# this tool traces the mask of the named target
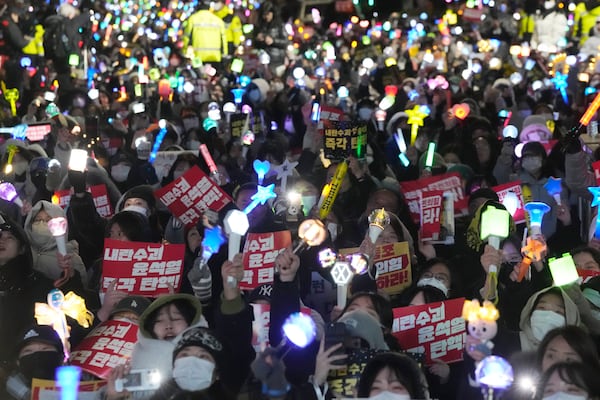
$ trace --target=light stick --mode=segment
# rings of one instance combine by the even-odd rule
[[[506,193],[501,202],[505,207],[510,214],[514,217],[515,214],[520,204],[518,196],[512,191],[510,191]]]
[[[433,166],[436,144],[435,142],[430,142],[428,146],[428,149],[426,155],[425,167],[429,169],[431,169]]]
[[[500,241],[508,236],[510,232],[510,214],[505,210],[489,206],[481,213],[480,228],[480,236],[481,240],[486,240],[494,249],[499,250],[500,246]],[[484,300],[488,300],[498,302],[497,293],[497,280],[498,266],[494,265],[490,265],[488,271],[484,288],[485,288]]]
[[[336,253],[331,249],[330,248],[326,248],[326,249],[320,251],[318,257],[319,255],[319,261],[320,263],[323,268],[327,268],[331,267],[335,264],[337,257]]]
[[[63,256],[67,255],[66,244],[67,219],[63,217],[58,217],[50,219],[47,224],[49,229],[56,241],[58,252]]]
[[[266,174],[269,172],[271,166],[269,161],[267,160],[263,161],[256,159],[255,159],[253,163],[253,168],[255,171],[257,175],[258,179],[258,185],[262,185]]]
[[[559,71],[556,71],[555,75],[551,80],[555,87],[560,92],[562,97],[565,104],[568,104],[568,96],[566,90],[568,86],[567,80],[568,76],[569,75],[563,74]]]
[[[508,388],[512,385],[514,379],[513,367],[503,358],[493,355],[484,358],[478,365],[475,372],[476,379],[478,383],[488,390],[485,400],[492,400],[494,397],[494,392],[504,390]]]
[[[55,379],[56,377],[57,386],[61,388],[60,400],[77,400],[78,393],[79,381],[81,373],[81,368],[76,366],[61,366],[57,368]]]
[[[276,177],[281,183],[281,191],[285,191],[287,187],[287,178],[293,176],[294,168],[298,165],[298,161],[291,162],[286,158],[282,164],[273,168],[277,175]]]
[[[247,132],[246,130],[242,137],[242,146],[243,144],[242,151],[242,155],[244,159],[246,158],[249,146],[252,145],[255,140],[255,136],[253,132],[248,130]],[[247,121],[248,121],[249,115],[248,113]]]
[[[407,156],[406,153],[407,146],[404,138],[403,133],[401,128],[398,128],[396,133],[394,134],[394,138],[398,147],[399,151],[399,156],[398,156],[402,164],[405,168],[409,166],[410,165],[410,161]]]
[[[542,260],[542,254],[546,251],[547,247],[544,242],[533,237],[529,236],[526,240],[526,244],[521,248],[521,252],[523,256],[523,258],[519,265],[519,274],[516,282],[521,282],[528,273],[530,266],[532,262],[537,262]]]
[[[544,187],[548,193],[553,197],[557,204],[557,205],[562,206],[561,196],[562,188],[561,182],[561,178],[549,177]]]
[[[210,257],[219,250],[221,246],[226,240],[223,235],[221,227],[218,225],[212,228],[206,228],[204,231],[204,237],[202,243],[202,247],[203,251],[202,254],[203,264],[207,262]],[[239,252],[239,245],[238,250]]]
[[[563,286],[571,284],[575,282],[579,279],[579,275],[577,271],[576,266],[572,257],[570,253],[564,253],[562,257],[558,258],[550,258],[548,261],[550,271],[554,281],[554,286]]]
[[[337,286],[337,304],[340,308],[344,308],[346,304],[347,294],[347,288],[354,274],[349,262],[345,261],[337,261],[334,265],[331,271],[331,275],[333,279]]]
[[[70,156],[68,165],[68,169],[75,171],[83,172],[86,171],[88,154],[86,150],[78,149],[71,149]]]
[[[167,125],[166,120],[162,119],[158,121],[158,125],[160,129],[157,135],[150,154],[148,161],[151,163],[153,163],[159,150],[163,140],[167,133]]]
[[[592,200],[591,207],[599,206],[600,202],[600,187],[588,187],[588,190],[592,193],[593,197],[593,202]],[[596,221],[596,226],[594,236],[594,238],[600,238],[600,210],[596,210],[598,211]]]
[[[255,208],[259,205],[264,205],[269,199],[276,198],[277,194],[274,191],[275,184],[270,184],[269,186],[265,187],[258,185],[257,187],[257,191],[251,198],[252,202],[242,211],[246,214],[248,214]]]
[[[430,113],[425,112],[425,108],[418,105],[415,105],[413,109],[403,110],[409,116],[407,123],[409,125],[411,125],[411,145],[414,145],[418,132],[418,128],[424,125],[424,120]]]
[[[319,214],[320,219],[325,219],[330,212],[333,206],[335,200],[341,188],[343,180],[347,172],[348,168],[348,163],[344,161],[337,165],[336,171],[329,185],[329,189],[327,195],[324,200],[320,207]]]
[[[541,235],[541,227],[543,218],[546,213],[550,211],[550,207],[546,204],[542,202],[530,202],[524,205],[524,209],[528,212],[530,220],[530,228],[532,236]]]
[[[218,169],[210,153],[206,144],[201,144],[199,148],[201,154],[202,154],[203,158],[207,165],[211,174],[215,175],[218,173]]]
[[[13,184],[9,182],[0,182],[0,198],[6,201],[15,203],[17,206],[22,207],[23,203],[18,194]]]
[[[14,139],[21,140],[25,140],[26,136],[27,127],[29,127],[25,124],[20,124],[9,128],[5,127],[0,128],[0,133],[7,133],[11,134]]]
[[[385,110],[379,109],[375,112],[375,118],[377,122],[378,126],[378,130],[382,132],[384,129],[384,124],[387,114],[387,112]]]
[[[18,89],[14,88],[10,89],[4,89],[4,96],[7,102],[9,102],[12,116],[17,116],[17,110],[16,105],[17,101],[19,98],[19,93]]]
[[[317,219],[305,219],[300,225],[298,229],[298,235],[301,241],[294,250],[294,254],[298,253],[306,247],[318,246],[326,239],[327,235],[327,231],[322,221]]]
[[[239,88],[234,88],[236,89],[232,89],[231,91],[234,96],[234,100],[236,107],[240,108],[238,107],[241,105],[243,96],[245,92],[245,89]]]
[[[297,347],[304,348],[314,341],[316,334],[316,327],[312,318],[308,315],[298,312],[290,315],[285,321],[282,327],[282,329],[286,339]]]
[[[458,104],[455,104],[450,110],[453,116],[458,119],[462,121],[463,121],[469,116],[470,112],[470,108],[468,104],[466,103],[462,103]]]
[[[588,126],[588,125],[592,118],[593,118],[600,107],[600,91],[596,96],[593,101],[588,107],[586,111],[582,116],[579,121],[579,122],[581,126]]]
[[[369,224],[369,237],[372,243],[375,243],[378,238],[384,230],[386,226],[390,224],[390,219],[389,215],[384,208],[376,209],[372,211],[368,218]]]
[[[229,261],[232,261],[234,257],[240,250],[241,237],[245,235],[249,228],[249,224],[247,214],[239,210],[230,210],[227,214],[224,220],[224,224],[226,232],[229,236],[229,240],[228,244],[229,248]]]

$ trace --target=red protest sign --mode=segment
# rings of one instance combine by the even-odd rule
[[[61,389],[55,380],[48,380],[33,378],[31,386],[31,400],[55,400],[61,398]],[[104,381],[83,381],[78,382],[77,397],[78,400],[94,400],[105,397],[101,390],[107,383]]]
[[[177,291],[181,285],[185,244],[168,244],[122,241],[110,239],[105,239],[102,269],[102,291],[105,292],[112,281],[117,280],[116,289],[132,294],[150,297],[169,293],[169,283]]]
[[[330,106],[322,105],[321,108],[320,118],[317,127],[318,131],[322,136],[324,133],[324,129],[331,127],[333,122],[342,121],[344,114],[343,110]]]
[[[600,276],[600,272],[598,271],[590,270],[586,270],[578,268],[577,269],[578,274],[582,279],[583,277],[583,283],[586,283],[591,279],[597,276]]]
[[[224,191],[213,181],[197,166],[192,166],[184,175],[162,188],[155,191],[155,195],[161,202],[167,206],[174,216],[181,220],[181,222],[188,226],[196,224],[199,220],[204,212],[208,209],[219,212],[226,205],[232,201],[231,197]]]
[[[265,283],[272,283],[274,278],[274,268],[275,259],[279,253],[291,245],[291,235],[289,231],[277,231],[279,232],[259,233],[251,233],[247,236],[243,251],[244,278],[240,283],[240,288],[244,290],[251,290]]]
[[[393,309],[394,317],[392,333],[399,341],[402,348],[409,352],[425,353],[426,364],[431,365],[433,360],[440,360],[449,363],[462,360],[464,344],[466,337],[466,323],[462,316],[462,310],[465,299],[459,298],[417,306],[402,307]]]
[[[420,222],[421,240],[428,241],[439,239],[441,227],[441,219],[443,199],[443,191],[439,190],[432,191],[424,191],[420,193]]]
[[[103,217],[108,218],[113,215],[113,210],[108,197],[107,188],[105,184],[99,184],[87,188],[87,191],[91,193],[96,208],[99,215]],[[61,190],[59,191],[55,191],[52,197],[52,203],[58,205],[63,209],[68,206],[73,192],[72,190]]]
[[[592,166],[597,185],[600,186],[600,161],[595,161],[597,162],[592,163]]]
[[[115,366],[123,364],[130,359],[137,339],[138,326],[130,322],[117,320],[108,320],[99,325],[87,336],[82,341],[71,353],[69,358],[71,365],[79,366],[84,371],[103,379],[107,379],[111,371]]]
[[[523,196],[521,185],[521,181],[515,181],[493,187],[492,188],[497,194],[499,198],[500,203],[504,204],[504,200],[507,195],[512,192],[517,197],[518,201],[518,206],[513,217],[516,224],[524,223],[526,220],[524,205],[525,202]]]
[[[420,220],[420,208],[419,201],[420,193],[424,191],[439,190],[446,192],[452,192],[454,196],[454,205],[455,215],[459,216],[466,215],[468,211],[468,200],[463,191],[460,175],[456,172],[423,178],[417,180],[400,182],[400,186],[408,204],[410,212],[414,222],[418,224]]]

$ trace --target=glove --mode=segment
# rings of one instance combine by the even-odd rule
[[[75,193],[82,193],[86,192],[86,182],[87,172],[85,171],[83,172],[71,170],[69,168],[68,175],[69,181],[73,187]]]
[[[195,295],[200,301],[204,305],[208,304],[212,297],[212,277],[210,269],[207,264],[203,262],[201,254],[194,262],[192,269],[188,272],[187,277],[191,285]]]

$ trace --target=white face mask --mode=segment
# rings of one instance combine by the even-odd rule
[[[442,282],[437,279],[432,277],[433,278],[423,278],[418,281],[417,286],[418,287],[431,286],[443,292],[446,297],[448,296],[448,289]]]
[[[534,174],[532,173],[536,173],[541,169],[542,165],[542,158],[540,157],[525,157],[524,159],[523,157],[521,164],[523,169],[528,172]]]
[[[552,329],[560,327],[565,326],[565,317],[553,311],[547,310],[534,310],[530,318],[530,322],[533,335],[538,341],[542,341],[546,334]]]
[[[38,221],[40,222],[34,222],[32,225],[32,232],[38,235],[45,236],[52,236],[52,235],[48,227],[47,223],[43,221]]]
[[[557,392],[549,396],[543,397],[543,400],[586,400],[588,396],[576,395],[563,392]]]
[[[196,357],[191,356],[189,357],[183,357],[174,361],[173,377],[179,387],[184,390],[193,392],[203,390],[207,388],[211,385],[215,366],[212,362]]]
[[[387,391],[385,391],[371,397],[368,398],[370,399],[383,400],[410,400],[410,396],[407,394],[398,394]]]
[[[118,165],[114,165],[111,169],[111,175],[113,179],[117,182],[121,183],[126,181],[128,176],[131,169],[131,167],[126,165],[120,164],[116,164]]]

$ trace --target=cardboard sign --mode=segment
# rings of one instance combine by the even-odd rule
[[[107,191],[107,188],[105,184],[99,184],[87,188],[87,191],[91,193],[96,209],[99,215],[105,218],[109,218],[113,215],[113,211]],[[62,190],[54,192],[52,199],[52,203],[58,205],[64,209],[69,205],[73,190]]]
[[[597,185],[600,186],[600,161],[595,161],[597,162],[592,163],[592,166]]]
[[[75,349],[71,351],[70,360],[71,365],[80,366],[82,370],[102,379],[107,379],[112,369],[116,366],[123,364],[130,359],[137,339],[138,326],[130,322],[114,320],[108,320],[99,325],[85,338],[81,342]]]
[[[503,200],[508,193],[512,192],[517,196],[518,200],[518,207],[513,217],[516,224],[524,223],[526,221],[526,217],[524,207],[525,202],[523,196],[521,185],[521,181],[516,181],[496,186],[491,188],[497,193],[500,203],[504,204]]]
[[[193,150],[195,151],[190,150],[180,151],[161,151],[157,152],[156,157],[152,165],[155,169],[158,180],[160,181],[167,176],[172,166],[179,155],[184,154],[192,154],[199,157],[199,153],[198,149]]]
[[[467,215],[468,211],[468,199],[465,195],[463,190],[460,175],[456,172],[423,178],[417,180],[400,182],[400,186],[408,204],[410,212],[414,222],[418,224],[420,220],[420,207],[419,203],[420,193],[424,191],[439,190],[452,192],[454,196],[454,211],[457,216]]]
[[[31,390],[31,400],[61,400],[61,389],[57,386],[57,382],[53,380],[46,380],[34,378],[32,381]],[[84,381],[79,383],[77,395],[77,400],[96,400],[102,398],[101,389],[106,385],[106,381]]]
[[[248,233],[243,251],[244,278],[240,283],[240,288],[244,290],[251,290],[265,283],[272,283],[274,278],[274,266],[276,257],[284,250],[291,245],[291,232],[287,231],[270,232],[266,233]]]
[[[150,297],[169,293],[169,283],[173,286],[177,292],[181,284],[185,244],[170,244],[121,241],[110,239],[105,239],[102,269],[102,292],[105,292],[112,281],[117,280],[116,289],[135,295]]]
[[[462,360],[464,346],[466,338],[466,323],[462,316],[462,310],[465,299],[460,298],[417,306],[402,307],[393,309],[394,317],[392,334],[397,337],[402,348],[409,352],[424,353],[426,365],[431,365],[433,360],[440,360],[449,363]]]
[[[377,283],[378,289],[382,290],[391,295],[398,294],[405,288],[411,285],[412,279],[411,266],[408,242],[397,242],[376,247],[373,262],[377,272]],[[349,255],[358,252],[359,248],[351,248],[349,249],[339,249],[341,255]]]
[[[360,379],[361,374],[369,360],[381,351],[369,349],[351,349],[346,360],[346,365],[339,369],[334,369],[330,370],[327,380],[329,387],[329,389],[336,398],[343,397],[354,397],[356,388]]]
[[[269,336],[270,320],[270,304],[251,304],[253,309],[254,318],[252,324],[253,335],[252,338],[252,345],[257,353],[264,351],[270,344]],[[311,310],[306,307],[301,307],[300,312],[309,316],[311,314]],[[266,290],[270,290],[268,296],[270,296],[270,291],[272,290],[272,286],[263,288]]]
[[[321,109],[320,118],[317,127],[318,131],[322,136],[324,133],[324,129],[332,126],[333,122],[342,121],[344,114],[343,110],[334,107],[323,105],[321,105]]]
[[[164,205],[168,207],[172,214],[187,226],[195,225],[200,219],[202,214],[208,209],[218,212],[226,205],[232,201],[231,197],[225,192],[213,181],[197,166],[192,166],[185,174],[164,187],[155,191],[155,195]]]
[[[331,123],[329,127],[325,127],[323,136],[325,157],[329,159],[340,160],[345,159],[352,155],[360,159],[366,158],[367,132],[367,127],[366,123],[351,121],[336,121]]]
[[[440,237],[441,223],[441,218],[443,202],[443,191],[439,190],[435,190],[433,191],[424,191],[420,193],[420,223],[421,239],[427,241],[436,240]]]
[[[244,127],[255,132],[261,132],[262,128],[260,123],[260,119],[256,118],[248,114],[239,113],[231,115],[230,120],[231,135],[234,137],[241,137],[244,133]],[[246,121],[248,118],[248,124],[246,127]]]

